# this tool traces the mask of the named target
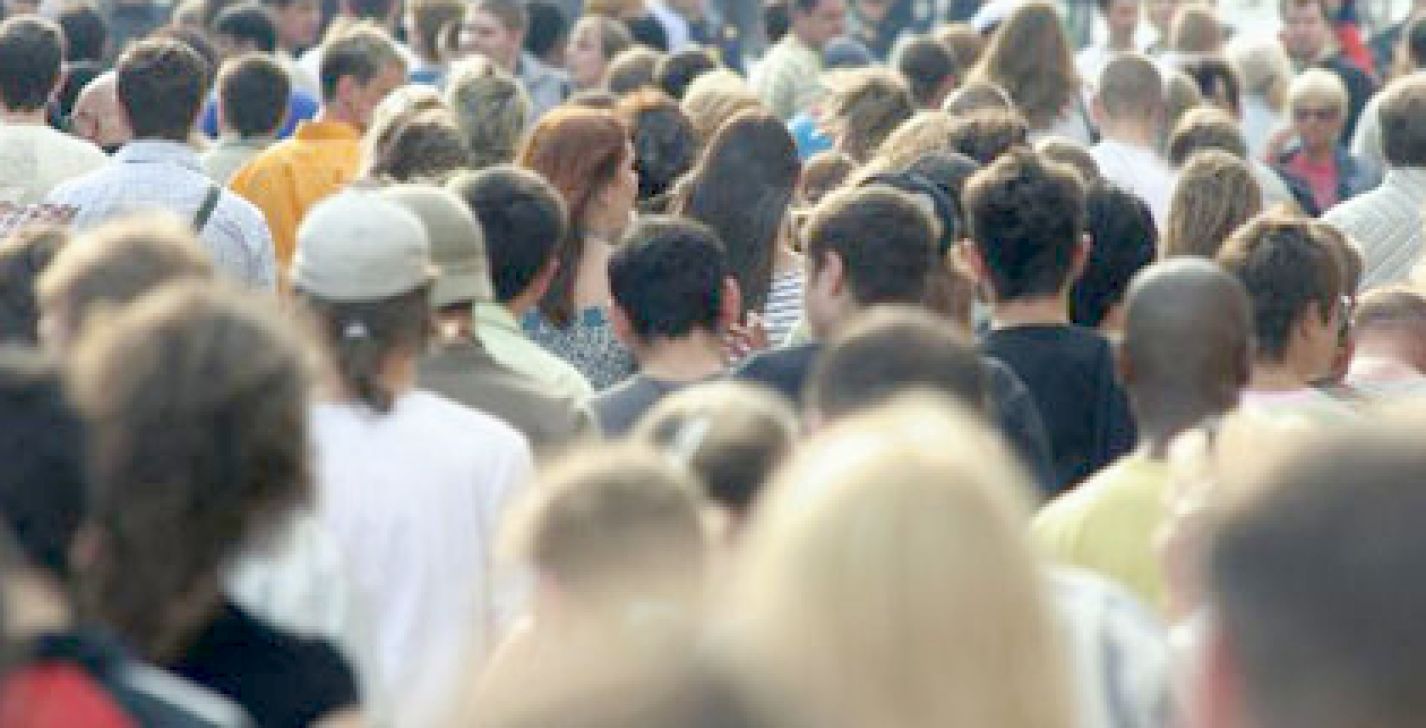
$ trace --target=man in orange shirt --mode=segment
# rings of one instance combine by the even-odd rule
[[[326,44],[320,71],[324,108],[314,121],[300,123],[292,137],[264,151],[232,176],[230,188],[263,210],[273,235],[279,266],[284,270],[290,263],[295,247],[297,228],[308,209],[321,199],[341,189],[357,176],[361,160],[361,139],[375,108],[391,91],[406,83],[406,64],[392,40],[378,28],[362,26],[339,36]]]

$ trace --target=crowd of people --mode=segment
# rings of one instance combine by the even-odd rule
[[[1422,715],[1426,638],[1410,573],[1426,564],[1426,454],[1412,433],[1426,422],[1426,4],[1389,24],[1348,0],[1282,0],[1275,33],[1198,0],[986,0],[711,0],[105,0],[0,1],[0,728],[455,728],[802,728],[1405,728]]]

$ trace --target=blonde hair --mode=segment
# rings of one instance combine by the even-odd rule
[[[532,113],[531,101],[519,81],[486,59],[478,57],[458,63],[452,71],[446,87],[445,98],[465,139],[473,169],[481,169],[513,160]]]
[[[1348,104],[1348,93],[1341,79],[1335,74],[1324,69],[1312,68],[1304,71],[1293,80],[1289,88],[1288,97],[1288,109],[1296,110],[1301,104],[1316,101],[1320,101],[1328,103],[1341,114],[1345,114]]]
[[[864,68],[828,74],[825,81],[830,91],[824,109],[830,121],[829,125],[840,149],[858,162],[864,162],[890,134],[917,112],[917,106],[909,88],[899,75],[884,68]]]
[[[409,84],[392,91],[375,107],[362,141],[362,156],[366,167],[389,146],[396,131],[408,121],[423,112],[431,110],[447,110],[446,106],[440,95],[433,87],[422,84]]]
[[[1188,255],[1214,258],[1225,240],[1244,223],[1262,211],[1263,206],[1261,190],[1250,167],[1240,159],[1224,151],[1208,149],[1194,154],[1180,171],[1172,198],[1162,244],[1164,257]]]
[[[1233,39],[1227,46],[1228,56],[1238,72],[1242,83],[1244,95],[1255,94],[1263,98],[1271,109],[1282,111],[1287,101],[1288,87],[1293,76],[1293,70],[1290,59],[1276,38],[1255,37],[1250,33]]]
[[[763,683],[808,711],[811,724],[911,728],[1064,728],[1072,724],[1074,712],[1068,670],[1047,602],[1043,578],[1024,532],[1028,511],[1028,482],[1000,438],[967,409],[923,392],[837,424],[808,444],[774,482],[767,506],[758,513],[746,545],[744,569],[734,590],[735,639],[756,667],[771,672]]]
[[[1035,0],[1020,6],[999,28],[969,77],[970,82],[989,82],[1003,89],[1010,97],[1033,129],[1043,129],[1052,125],[1079,97],[1081,81],[1076,72],[1074,60],[1057,11],[1054,6],[1041,0]]]
[[[900,125],[882,142],[872,163],[879,170],[903,169],[930,152],[953,152],[952,133],[957,127],[956,118],[946,113],[933,111],[920,111]]]
[[[1210,7],[1199,5],[1188,5],[1179,10],[1172,25],[1170,46],[1177,52],[1187,54],[1212,54],[1220,51],[1224,43],[1224,32],[1223,27],[1216,14]]]
[[[723,123],[742,112],[752,109],[763,110],[762,103],[738,74],[721,68],[701,75],[689,85],[680,104],[681,108],[692,124],[701,142],[706,144]]]

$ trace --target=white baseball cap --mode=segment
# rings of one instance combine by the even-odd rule
[[[291,269],[291,280],[294,288],[318,298],[334,301],[375,301],[407,293],[431,282],[436,272],[431,260],[430,245],[426,229],[418,217],[403,206],[385,199],[375,190],[347,190],[323,199],[308,212],[298,229],[296,250]]]

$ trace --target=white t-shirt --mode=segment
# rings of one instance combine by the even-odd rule
[[[55,187],[68,180],[83,176],[107,165],[110,159],[94,144],[41,125],[0,125],[0,202],[27,204],[42,202]]]
[[[503,513],[525,486],[533,471],[532,453],[524,437],[501,421],[419,389],[399,397],[388,414],[378,414],[361,404],[325,403],[313,407],[312,431],[316,453],[319,515],[336,537],[354,587],[371,627],[375,649],[377,700],[391,708],[400,726],[430,725],[462,680],[469,679],[494,646],[497,630],[520,607],[521,585],[495,574],[495,540]]]
[[[1103,177],[1107,181],[1142,198],[1148,205],[1159,229],[1163,230],[1167,221],[1170,204],[1176,181],[1176,176],[1159,154],[1152,149],[1134,146],[1111,139],[1105,139],[1090,149],[1090,153],[1096,162]]]

